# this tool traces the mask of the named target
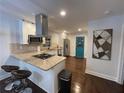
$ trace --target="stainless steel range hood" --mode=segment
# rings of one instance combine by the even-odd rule
[[[36,28],[36,36],[47,37],[48,37],[48,16],[47,16],[44,14],[40,14],[42,13],[38,14],[35,16]]]
[[[49,40],[50,38],[50,36],[48,36],[48,16],[45,15],[40,13],[41,14],[37,14],[35,17],[36,29],[36,35],[30,35],[28,36],[28,40],[29,44],[42,44],[40,43],[44,44],[48,43],[46,44],[50,46],[50,42],[49,43],[48,41],[51,41]],[[47,40],[47,42],[45,41]]]

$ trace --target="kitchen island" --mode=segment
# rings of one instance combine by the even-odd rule
[[[43,60],[39,58],[34,57],[32,56],[40,53],[35,52],[37,53],[31,52],[33,53],[27,53],[13,54],[12,53],[11,58],[15,59],[19,61],[19,65],[21,68],[22,69],[26,69],[31,71],[32,73],[32,74],[29,79],[34,83],[43,89],[48,93],[58,93],[59,88],[58,87],[58,73],[65,68],[65,57],[61,57],[56,55],[44,60]]]

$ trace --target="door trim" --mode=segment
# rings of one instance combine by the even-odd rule
[[[117,72],[117,77],[116,81],[121,84],[123,84],[123,77],[122,74],[123,76],[123,72],[124,66],[123,68],[124,64],[124,61],[123,63],[124,59],[123,56],[124,58],[124,23],[122,26],[121,36],[121,40],[120,49],[119,62]]]

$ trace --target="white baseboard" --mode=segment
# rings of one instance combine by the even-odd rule
[[[124,84],[124,82],[118,78],[116,78],[116,82],[122,85]]]
[[[102,78],[113,81],[118,83],[116,77],[111,76],[99,73],[94,71],[86,70],[85,73],[89,74]]]

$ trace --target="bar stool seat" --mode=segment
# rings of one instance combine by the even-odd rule
[[[20,68],[18,66],[8,65],[2,65],[1,67],[4,71],[9,72],[13,71],[14,70],[18,70]]]
[[[29,77],[32,73],[30,71],[26,70],[15,70],[10,73],[17,79],[25,79]]]
[[[25,93],[24,90],[25,92],[27,88],[28,90],[28,82],[25,80],[29,78],[28,77],[32,74],[30,71],[26,70],[15,70],[10,73],[17,79],[15,80],[20,80],[21,84],[16,86],[15,84],[13,87],[13,89],[14,93]],[[30,87],[29,89],[32,91],[32,90]],[[32,93],[31,91],[30,93]]]
[[[7,91],[9,91],[13,88],[12,87],[14,84],[19,85],[21,83],[17,81],[15,83],[15,78],[12,74],[9,79],[8,79],[4,82],[5,86],[5,88],[3,88]],[[14,70],[19,70],[19,66],[9,65],[2,65],[1,68],[6,72],[10,73]]]

